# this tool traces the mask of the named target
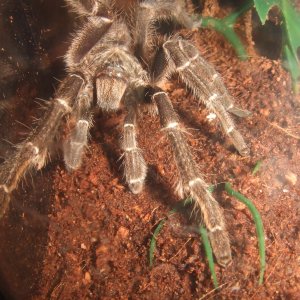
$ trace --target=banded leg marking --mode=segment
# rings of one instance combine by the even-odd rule
[[[209,235],[213,250],[219,264],[225,266],[231,261],[231,250],[228,235],[226,229],[222,210],[217,202],[208,190],[208,185],[202,178],[197,165],[194,160],[190,149],[185,138],[183,130],[178,126],[170,126],[170,124],[178,124],[179,122],[178,118],[166,93],[159,92],[153,94],[153,98],[158,107],[161,124],[168,137],[172,147],[178,171],[180,175],[179,190],[179,196],[184,197],[190,196],[195,200],[195,205],[199,208],[203,216],[204,222],[209,232]]]
[[[190,42],[180,39],[171,39],[163,45],[166,55],[170,60],[174,67],[174,72],[178,72],[183,81],[191,88],[195,96],[203,101],[208,108],[217,115],[223,128],[225,133],[229,136],[239,153],[244,156],[249,154],[249,150],[243,138],[236,128],[228,112],[231,112],[242,117],[249,115],[250,112],[237,108],[234,104],[219,75],[210,64],[205,61],[199,54],[198,50]]]
[[[123,136],[121,144],[122,148],[124,152],[124,164],[125,178],[128,185],[130,189],[134,194],[138,194],[142,191],[144,183],[146,177],[146,173],[147,169],[145,161],[137,144],[135,127],[136,121],[136,111],[134,105],[128,105],[128,111],[123,127]]]
[[[75,119],[76,123],[69,136],[64,144],[64,159],[66,167],[69,171],[75,170],[80,167],[82,160],[82,155],[87,145],[88,139],[89,129],[92,121],[90,109],[92,105],[93,97],[93,88],[92,83],[89,82],[83,86],[79,93],[74,105],[74,111],[72,115],[71,114],[71,119]]]
[[[10,193],[17,188],[18,184],[21,179],[30,168],[34,167],[38,169],[42,168],[46,160],[48,147],[50,146],[57,131],[63,117],[70,112],[70,110],[83,82],[82,78],[70,75],[62,81],[53,101],[51,102],[51,106],[45,114],[38,125],[28,138],[17,146],[17,150],[0,166],[0,217],[4,214],[9,204],[10,198]]]

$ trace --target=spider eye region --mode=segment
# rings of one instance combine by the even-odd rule
[[[127,75],[123,68],[123,66],[119,64],[115,64],[113,65],[109,65],[105,68],[97,72],[96,86],[97,92],[97,102],[98,106],[104,110],[116,110],[120,107],[120,103],[124,93],[127,88],[128,84]]]

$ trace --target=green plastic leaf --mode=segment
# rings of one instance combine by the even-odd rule
[[[252,7],[253,5],[252,1],[249,1],[239,10],[221,19],[209,17],[202,17],[201,23],[201,27],[212,28],[220,33],[231,43],[234,48],[236,52],[238,57],[242,60],[246,60],[248,56],[242,42],[239,37],[235,32],[234,27],[238,17],[239,17]]]
[[[291,3],[287,0],[267,0],[263,1],[259,0],[254,0],[255,7],[263,25],[267,19],[268,13],[272,7],[277,6],[281,10],[283,17],[283,22],[284,44],[283,46],[285,59],[287,60],[286,66],[291,74],[293,80],[294,86],[294,91],[299,92],[297,81],[299,80],[300,76],[300,64],[298,56],[298,50],[300,46],[300,15],[294,8]]]
[[[261,217],[257,209],[253,203],[248,198],[232,189],[230,183],[226,181],[225,185],[225,189],[228,194],[235,197],[236,199],[245,204],[250,211],[253,217],[255,223],[258,240],[259,249],[260,261],[260,268],[259,285],[263,284],[265,268],[266,268],[266,259],[265,240],[264,229]]]
[[[284,54],[286,58],[287,62],[285,67],[290,71],[294,84],[294,90],[297,95],[300,91],[299,84],[298,82],[300,77],[300,67],[299,63],[295,58],[291,50],[288,46],[285,46],[284,49]]]
[[[206,228],[201,225],[199,228],[199,232],[201,236],[203,244],[207,259],[208,259],[209,268],[211,273],[214,286],[217,289],[219,287],[217,278],[215,270],[215,266],[213,257],[213,253]]]
[[[263,25],[264,25],[267,19],[268,13],[270,9],[274,6],[276,6],[280,7],[281,1],[282,0],[254,0],[254,4],[261,21]]]
[[[286,32],[287,43],[288,43],[295,58],[299,61],[297,54],[298,49],[300,46],[300,15],[293,7],[288,1],[281,1],[281,8],[284,18],[284,24]]]

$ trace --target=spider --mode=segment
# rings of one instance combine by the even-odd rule
[[[4,214],[9,204],[11,194],[17,187],[19,182],[28,170],[34,168],[38,170],[44,166],[49,149],[60,129],[67,126],[72,128],[64,141],[63,152],[66,167],[70,172],[80,167],[83,154],[88,142],[89,129],[92,125],[92,114],[97,108],[107,112],[122,109],[126,110],[121,145],[123,153],[125,180],[132,193],[137,194],[142,191],[147,173],[147,166],[137,142],[136,133],[139,112],[145,108],[158,114],[163,132],[167,135],[173,151],[179,176],[177,191],[180,198],[191,196],[207,228],[214,253],[219,264],[225,267],[231,260],[231,249],[222,209],[209,191],[208,186],[192,156],[192,152],[185,136],[186,131],[181,123],[164,88],[165,83],[172,74],[176,73],[179,77],[191,90],[196,98],[202,101],[207,108],[217,116],[224,131],[228,135],[238,152],[244,156],[249,154],[249,149],[230,117],[230,113],[243,117],[248,116],[249,112],[237,107],[223,84],[221,77],[207,61],[203,59],[195,46],[189,41],[180,36],[179,29],[185,28],[192,29],[199,25],[188,15],[182,0],[151,0],[137,1],[132,9],[122,12],[109,0],[64,0],[70,9],[79,15],[82,22],[81,28],[77,31],[65,56],[67,75],[60,84],[45,114],[36,127],[23,142],[17,145],[15,152],[0,166],[0,217]]]

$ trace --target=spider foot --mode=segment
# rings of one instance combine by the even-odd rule
[[[224,267],[225,267],[230,263],[232,259],[229,240],[228,236],[227,231],[221,230],[219,229],[215,229],[215,231],[209,231],[209,238],[215,255],[218,263],[219,264]]]
[[[221,266],[225,266],[229,264],[231,260],[231,252],[230,243],[224,220],[223,212],[217,201],[213,197],[208,189],[208,185],[206,184],[204,180],[199,177],[189,181],[188,185],[186,188],[189,192],[191,197],[195,202],[196,207],[200,208],[203,219],[209,233],[209,236],[213,251],[217,261]]]

